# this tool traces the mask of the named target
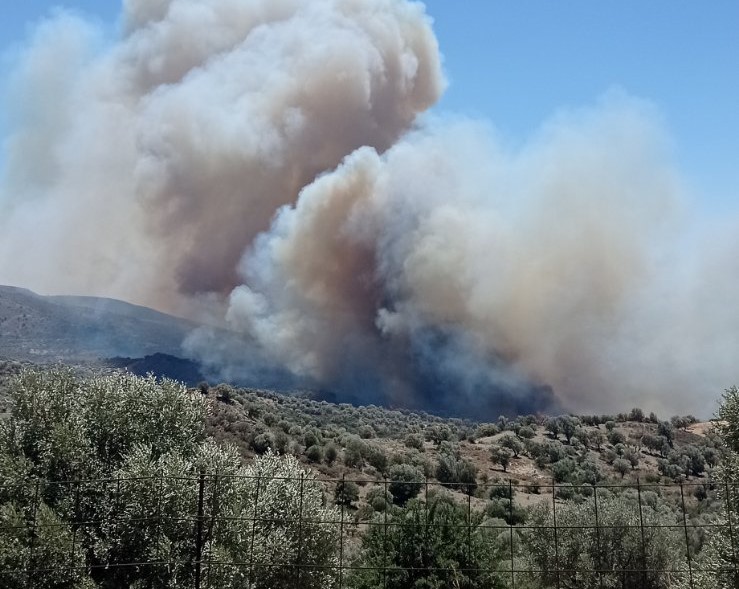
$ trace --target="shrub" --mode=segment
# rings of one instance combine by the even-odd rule
[[[416,434],[408,434],[405,438],[404,443],[406,447],[416,449],[423,452],[424,446],[423,440],[420,435]]]
[[[330,587],[334,581],[330,570],[337,565],[335,528],[327,523],[337,518],[335,510],[325,508],[322,487],[293,457],[281,458],[268,453],[242,468],[236,449],[204,440],[206,401],[196,390],[191,393],[176,382],[118,374],[81,379],[67,370],[26,371],[12,387],[13,409],[10,418],[0,422],[0,571],[13,571],[33,551],[41,569],[33,578],[34,586],[53,588],[193,586],[192,509],[198,502],[199,472],[214,473],[204,479],[203,517],[219,526],[209,547],[218,560],[274,565],[249,584],[256,589],[295,587],[296,572],[301,571],[301,587]],[[39,486],[37,521],[49,524],[48,528],[39,527],[34,538],[26,537],[26,525],[9,531],[4,524],[18,521],[19,509],[29,514],[30,498],[23,492],[30,480]],[[228,589],[243,589],[248,581],[239,570],[208,570],[211,584]],[[121,485],[72,485],[47,485],[43,479],[58,479],[62,473],[69,478],[105,478],[126,481]],[[149,567],[101,567],[100,562],[142,563],[156,561],[164,546],[170,565],[153,575]],[[80,565],[51,579],[48,575],[63,552],[67,566],[72,558]],[[253,517],[259,510],[274,515],[268,520]],[[71,518],[87,522],[81,534]],[[13,579],[4,575],[3,586],[13,587]]]
[[[417,500],[410,501],[407,508],[394,511],[388,518],[389,526],[371,525],[362,540],[362,547],[348,584],[352,589],[374,589],[378,587],[389,589],[461,587],[472,589],[501,589],[505,586],[496,572],[503,550],[497,546],[491,533],[483,524],[482,514],[473,512],[469,520],[467,510],[441,494],[430,495],[428,506]]]
[[[639,527],[639,511],[636,497],[624,494],[611,496],[598,492],[599,529],[593,528],[594,501],[586,498],[580,503],[569,502],[557,506],[556,514],[558,527],[557,553],[555,547],[552,513],[548,503],[533,508],[528,524],[533,528],[522,535],[524,547],[523,555],[527,562],[520,568],[529,568],[538,571],[529,575],[534,586],[544,588],[563,587],[636,587],[644,589],[669,589],[680,575],[671,571],[684,567],[684,542],[677,528],[665,527],[664,523],[678,519],[667,506],[660,504],[655,508],[648,505],[642,506],[643,528]]]
[[[408,465],[398,464],[392,466],[389,470],[388,475],[390,482],[388,485],[388,489],[397,504],[402,506],[409,500],[416,496],[420,493],[424,480],[422,473],[415,467]]]
[[[504,472],[506,472],[512,458],[513,454],[509,449],[498,446],[493,446],[491,449],[491,461],[495,464],[499,464]]]
[[[323,461],[323,451],[321,447],[316,445],[312,445],[306,449],[305,454],[306,458],[313,463],[319,463]]]
[[[355,502],[359,499],[359,488],[356,483],[352,481],[342,480],[337,483],[334,494],[334,500],[336,505],[348,507],[352,507]]]
[[[338,456],[338,450],[335,444],[331,442],[325,446],[324,457],[326,462],[329,466],[333,464]]]

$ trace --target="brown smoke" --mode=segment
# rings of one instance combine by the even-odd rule
[[[736,243],[701,244],[703,233],[689,223],[681,179],[669,161],[669,146],[652,107],[615,91],[591,109],[559,113],[520,151],[502,148],[482,123],[416,118],[438,100],[444,84],[436,41],[421,4],[399,0],[127,0],[123,36],[114,46],[95,50],[96,31],[74,17],[61,16],[39,27],[15,75],[14,128],[6,143],[6,171],[0,193],[0,280],[45,291],[111,295],[221,323],[237,334],[232,341],[203,329],[187,340],[186,349],[226,376],[246,378],[278,373],[295,384],[329,388],[348,398],[451,410],[499,412],[542,408],[558,403],[545,392],[550,384],[564,407],[584,411],[624,410],[636,404],[648,409],[707,413],[704,399],[738,380],[739,324]]]

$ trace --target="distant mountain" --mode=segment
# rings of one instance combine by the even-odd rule
[[[37,362],[84,362],[113,357],[136,358],[160,354],[182,356],[182,341],[197,325],[187,320],[116,300],[103,298],[66,296],[42,296],[22,288],[0,286],[0,357]]]

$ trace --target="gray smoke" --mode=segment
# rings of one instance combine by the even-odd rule
[[[588,109],[558,113],[522,149],[505,149],[483,123],[420,116],[439,99],[444,83],[436,41],[422,4],[398,0],[128,0],[124,6],[121,39],[106,47],[89,24],[65,14],[39,26],[10,83],[13,129],[5,143],[5,172],[0,190],[0,280],[41,290],[116,296],[228,327],[230,333],[203,328],[189,337],[185,348],[221,376],[255,383],[315,387],[344,399],[481,414],[562,408],[603,412],[632,407],[707,414],[706,402],[738,379],[739,325],[736,241],[704,243],[709,231],[696,226],[657,113],[649,105],[614,91]]]

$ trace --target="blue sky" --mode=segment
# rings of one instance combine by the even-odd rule
[[[487,119],[507,143],[520,144],[535,132],[541,123],[560,109],[590,105],[614,86],[656,105],[672,138],[675,158],[695,196],[706,210],[721,213],[739,208],[739,3],[735,0],[690,1],[656,0],[567,1],[425,0],[444,56],[450,87],[436,110]],[[22,42],[36,22],[59,5],[88,14],[113,34],[120,3],[110,0],[25,0],[4,3],[0,25],[0,48],[6,49],[2,76],[12,64],[8,50]]]

